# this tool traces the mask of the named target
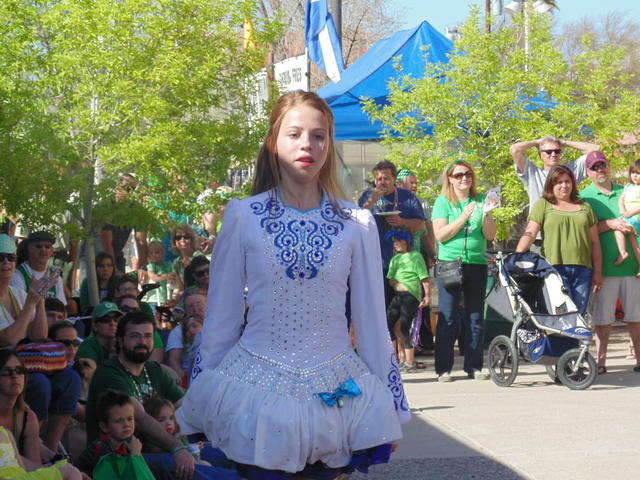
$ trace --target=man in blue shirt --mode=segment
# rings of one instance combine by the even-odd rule
[[[391,161],[382,160],[375,165],[372,172],[374,177],[375,187],[367,190],[362,194],[358,202],[360,207],[371,210],[374,215],[379,235],[382,258],[382,266],[385,279],[390,259],[393,255],[393,245],[390,239],[385,238],[386,233],[390,230],[402,227],[408,228],[412,233],[425,229],[425,216],[421,204],[417,197],[408,190],[396,187],[397,168]],[[387,307],[389,302],[393,295],[393,290],[385,280],[385,299]]]

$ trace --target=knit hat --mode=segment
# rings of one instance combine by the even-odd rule
[[[16,244],[13,238],[5,234],[0,234],[0,253],[16,254]]]

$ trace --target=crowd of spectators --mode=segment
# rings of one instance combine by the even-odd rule
[[[214,468],[218,478],[235,478],[223,454],[197,440],[182,437],[174,414],[187,388],[204,321],[209,288],[210,254],[216,236],[187,222],[176,223],[165,239],[147,239],[147,234],[128,227],[105,225],[99,234],[98,252],[94,257],[97,304],[88,277],[79,282],[53,263],[57,238],[48,231],[36,231],[21,239],[0,233],[0,442],[11,439],[15,448],[15,469],[52,469],[69,479],[93,476],[106,455],[125,462],[137,478],[191,478],[195,471],[205,477]],[[478,193],[478,175],[467,161],[453,160],[442,172],[442,191],[432,209],[426,200],[415,197],[418,181],[415,173],[383,160],[373,170],[374,184],[360,197],[359,205],[374,212],[380,240],[389,332],[395,344],[403,375],[426,368],[414,355],[435,352],[435,368],[441,382],[451,381],[455,340],[464,353],[464,368],[470,378],[487,378],[483,372],[484,296],[488,271],[483,253],[497,232],[492,212],[499,202]],[[529,194],[531,207],[527,228],[517,250],[541,247],[549,260],[558,268],[579,311],[585,313],[591,291],[606,290],[595,299],[595,327],[599,373],[606,373],[606,351],[617,300],[622,300],[634,345],[640,343],[637,300],[638,268],[635,258],[614,247],[614,231],[636,237],[617,207],[622,191],[611,180],[609,162],[596,145],[545,137],[539,140],[518,143],[510,147],[515,167]],[[427,309],[419,336],[410,329],[418,308],[428,309],[431,300],[429,274],[437,261],[451,261],[461,257],[463,285],[451,287],[436,281],[439,312],[436,330],[432,333]],[[563,146],[579,149],[583,155],[566,167],[558,166]],[[127,189],[135,184],[127,175],[120,180],[116,202],[125,202]],[[538,167],[524,156],[525,150],[537,146],[543,167]],[[578,191],[579,181],[588,176],[594,184],[582,193]],[[566,237],[577,241],[567,250]],[[37,364],[25,351],[42,360]],[[562,216],[562,225],[553,222]]]

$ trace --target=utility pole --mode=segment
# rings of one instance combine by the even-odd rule
[[[491,5],[492,1],[490,0],[485,0],[485,17],[486,29],[486,33],[491,33]]]
[[[330,0],[329,10],[333,18],[336,29],[337,35],[342,44],[342,0]]]

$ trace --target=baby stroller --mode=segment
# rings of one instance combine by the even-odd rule
[[[590,387],[597,374],[596,361],[588,351],[592,335],[584,319],[569,296],[557,271],[541,256],[532,252],[508,254],[499,252],[486,254],[490,259],[490,277],[494,280],[485,302],[503,317],[513,323],[510,337],[500,335],[493,339],[488,350],[488,365],[491,378],[496,385],[505,387],[511,385],[516,377],[520,360],[546,365],[548,375],[557,383],[561,383],[571,389],[584,389]]]

